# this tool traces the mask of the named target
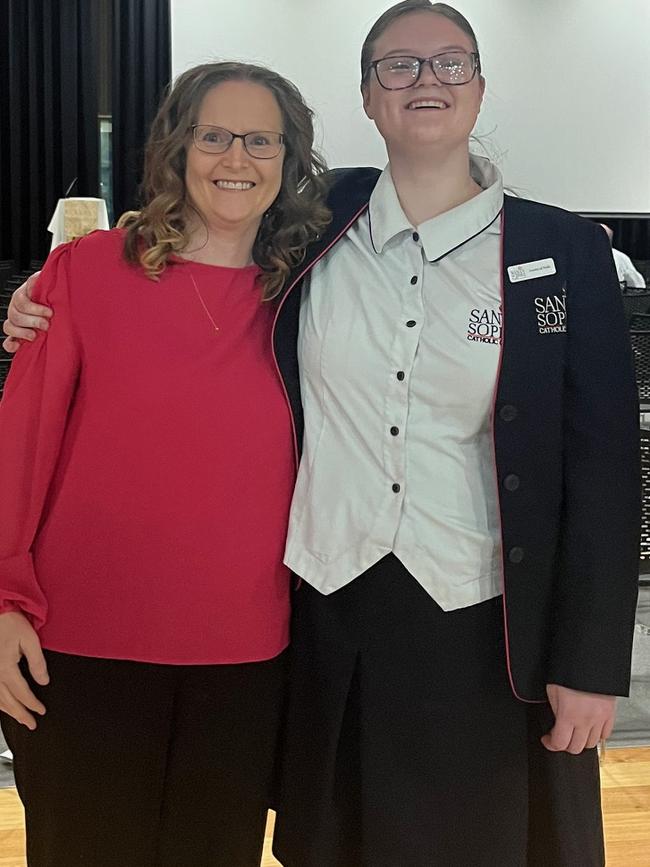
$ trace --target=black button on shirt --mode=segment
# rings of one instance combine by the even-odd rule
[[[411,285],[413,285],[417,284],[418,280],[418,278],[415,274],[411,279]]]
[[[392,486],[392,491],[396,493],[400,492],[401,488],[399,484],[398,483],[394,483]]]
[[[417,232],[413,232],[412,237],[415,242],[418,242],[420,238],[419,234]]]
[[[395,426],[394,426],[390,428],[390,432],[392,436],[397,436],[399,433],[399,428]]]
[[[405,375],[404,371],[398,371],[397,374],[397,378],[399,381],[403,381],[405,377]]]
[[[417,324],[415,320],[409,320],[406,322],[406,326],[410,328],[415,326]]]

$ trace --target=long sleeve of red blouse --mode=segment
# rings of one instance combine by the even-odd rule
[[[40,332],[35,341],[22,345],[12,364],[0,406],[0,612],[19,610],[26,614],[37,629],[46,621],[47,603],[34,570],[32,547],[59,455],[68,412],[77,382],[80,361],[79,350],[73,334],[68,296],[67,265],[71,245],[64,245],[50,256],[33,291],[33,300],[51,306],[55,314],[47,336]]]

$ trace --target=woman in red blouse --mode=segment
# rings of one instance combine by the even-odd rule
[[[148,865],[259,865],[283,692],[289,617],[289,574],[281,559],[295,471],[290,413],[270,349],[274,303],[290,269],[329,219],[321,198],[321,162],[313,151],[312,115],[291,83],[264,68],[232,63],[200,65],[181,76],[154,121],[146,157],[143,211],[129,216],[122,229],[96,233],[58,248],[49,258],[35,290],[36,299],[56,311],[48,334],[23,348],[12,365],[0,411],[0,706],[3,729],[14,755],[17,786],[25,807],[29,867],[144,867]]]

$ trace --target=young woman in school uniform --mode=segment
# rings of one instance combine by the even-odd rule
[[[375,23],[362,49],[362,91],[365,109],[387,143],[388,168],[335,170],[328,202],[335,218],[287,282],[274,327],[274,350],[291,405],[302,460],[292,507],[286,561],[302,579],[293,601],[291,696],[274,852],[286,867],[598,867],[604,862],[596,746],[613,726],[615,696],[627,694],[637,577],[639,486],[636,393],[617,281],[607,239],[599,227],[556,208],[506,196],[498,168],[469,154],[469,136],[478,115],[485,86],[476,38],[468,20],[446,4],[412,0],[392,7]],[[10,334],[31,323],[14,309]],[[28,315],[40,313],[23,298],[19,304]]]
[[[476,38],[467,20],[449,6],[417,1],[397,4],[377,20],[364,44],[361,61],[363,105],[386,142],[390,165],[382,172],[356,168],[337,172],[329,200],[335,222],[308,254],[297,285],[286,294],[276,327],[276,348],[287,383],[295,382],[293,335],[299,316],[298,356],[304,420],[303,453],[291,513],[286,562],[303,580],[294,596],[293,657],[283,783],[274,850],[285,867],[597,867],[604,863],[596,745],[613,727],[615,696],[627,694],[636,595],[640,496],[636,390],[616,274],[606,236],[598,226],[562,210],[505,195],[498,168],[469,154],[469,136],[478,115],[485,86]]]

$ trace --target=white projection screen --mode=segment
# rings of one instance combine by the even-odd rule
[[[508,186],[519,194],[583,213],[642,214],[650,213],[650,0],[458,0],[457,8],[469,18],[477,34],[487,83],[486,96],[476,131],[479,150],[483,149],[499,163]],[[385,165],[386,158],[381,139],[363,113],[359,92],[359,50],[371,23],[393,3],[382,0],[172,0],[172,51],[174,76],[195,64],[217,59],[233,59],[265,63],[295,81],[318,116],[318,143],[329,165]]]

